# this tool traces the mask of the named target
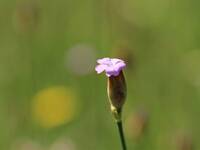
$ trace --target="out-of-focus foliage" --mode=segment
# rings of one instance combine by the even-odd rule
[[[106,93],[106,76],[94,73],[95,59],[106,56],[123,58],[128,64],[125,74],[128,88],[128,95],[123,114],[125,125],[128,149],[145,150],[185,150],[200,149],[199,137],[200,91],[200,16],[199,1],[195,0],[120,0],[58,0],[54,1],[44,0],[0,0],[0,149],[5,150],[85,150],[120,150],[120,143],[116,127],[110,111]]]

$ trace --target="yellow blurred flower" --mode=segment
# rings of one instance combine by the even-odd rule
[[[59,87],[52,87],[45,89],[41,91],[34,97],[32,105],[32,114],[35,121],[40,125],[45,128],[50,128],[58,126],[67,123],[71,122],[75,116],[76,110],[77,112],[76,104],[76,100],[74,92],[72,90],[62,86],[57,86]]]

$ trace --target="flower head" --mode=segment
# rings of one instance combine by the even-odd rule
[[[125,77],[124,77],[122,69],[126,66],[125,62],[123,60],[115,58],[101,58],[103,59],[98,59],[97,62],[98,64],[95,69],[96,70],[98,74],[103,72],[104,70],[108,77],[107,88],[107,92],[108,96],[111,106],[111,110],[114,116],[116,121],[121,121],[121,113],[122,107],[125,101],[126,97],[126,92],[127,92],[126,88],[126,84]]]
[[[98,64],[95,69],[99,75],[101,73],[104,71],[105,71],[105,72],[108,77],[113,76],[118,76],[122,69],[125,68],[126,65],[124,61],[120,59],[114,58],[101,58],[103,59],[98,59],[97,62]]]
[[[122,108],[125,101],[127,92],[125,78],[122,70],[126,65],[124,61],[120,59],[114,58],[101,58],[103,59],[98,59],[97,62],[98,64],[95,69],[96,70],[98,74],[103,72],[104,70],[108,78],[107,79],[107,92],[110,104],[111,111],[117,124],[119,131],[123,150],[127,149],[126,148],[126,146],[124,137],[123,132],[121,115],[122,111]]]

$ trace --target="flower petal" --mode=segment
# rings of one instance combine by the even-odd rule
[[[114,59],[111,59],[112,64],[114,65],[121,62],[125,62],[123,60],[116,58],[112,58]]]
[[[118,73],[119,72],[124,68],[125,68],[126,64],[124,62],[120,62],[115,65],[115,69]]]
[[[119,73],[117,72],[116,71],[115,69],[114,66],[109,66],[111,67],[106,67],[105,70],[107,76],[109,77],[114,75],[115,77],[116,75],[117,74]]]
[[[111,64],[110,59],[111,58],[101,58],[103,59],[99,59],[98,58],[97,63],[106,65],[110,65]]]
[[[105,69],[106,66],[104,65],[98,65],[95,67],[95,71],[96,70],[98,74],[102,73]]]

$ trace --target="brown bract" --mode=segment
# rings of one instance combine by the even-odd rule
[[[126,85],[125,79],[122,71],[121,71],[118,76],[111,76],[108,78],[108,82],[107,86],[108,96],[112,107],[114,107],[118,110],[116,111],[121,111],[123,105],[125,101],[126,97],[127,90]]]

